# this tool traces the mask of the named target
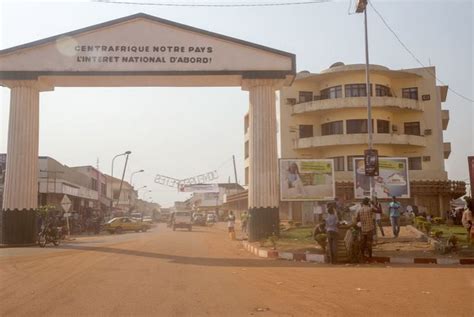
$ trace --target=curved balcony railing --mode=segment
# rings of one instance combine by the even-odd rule
[[[368,143],[368,134],[342,134],[338,135],[332,135],[295,139],[294,145],[295,149],[301,149],[334,146],[359,145]],[[373,144],[396,145],[408,145],[422,147],[426,147],[426,140],[423,136],[399,134],[373,134]]]
[[[320,111],[353,108],[367,108],[367,98],[363,97],[349,97],[347,98],[342,98],[318,100],[293,105],[293,114],[297,114]],[[371,105],[375,108],[391,108],[395,110],[400,110],[423,111],[423,108],[421,104],[418,100],[404,98],[388,97],[371,97]]]

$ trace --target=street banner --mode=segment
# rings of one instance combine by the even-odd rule
[[[334,200],[335,196],[335,191],[334,168],[332,159],[281,159],[279,163],[280,171],[280,197],[281,201],[319,201]]]
[[[474,156],[469,156],[468,159],[469,170],[470,182],[471,193],[471,197],[474,197]]]
[[[214,193],[219,192],[218,184],[179,184],[179,192],[185,192],[204,193]]]
[[[378,159],[379,171],[379,175],[373,177],[374,191],[377,198],[382,199],[388,199],[395,195],[398,198],[410,198],[410,191],[408,169],[408,159],[399,157],[382,157]],[[362,199],[370,196],[370,177],[366,175],[364,158],[354,158],[353,164],[354,168],[354,195],[356,199]]]

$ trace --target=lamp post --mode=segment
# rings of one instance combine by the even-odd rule
[[[112,159],[111,170],[111,187],[110,185],[111,191],[111,200],[112,198],[111,204],[111,208],[113,207],[114,197],[113,191],[114,175],[113,177],[114,162],[116,158],[121,156],[128,155],[129,155],[133,152],[129,151],[126,151],[126,152],[119,154],[118,154]]]
[[[367,123],[368,135],[368,147],[370,152],[373,148],[372,117],[371,100],[370,77],[369,70],[370,72],[369,61],[368,32],[367,19],[367,8],[368,0],[358,0],[356,9],[356,13],[364,13],[364,20],[365,42],[365,60],[366,68],[365,66],[366,78],[366,84],[367,106],[367,115],[368,119]],[[370,188],[370,196],[372,199],[374,195],[373,180],[373,176],[369,176]]]
[[[140,173],[145,171],[142,169],[141,170],[133,172],[130,177],[130,185],[133,186],[133,183],[132,182],[134,174]]]

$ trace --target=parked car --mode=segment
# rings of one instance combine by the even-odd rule
[[[116,233],[118,234],[122,233],[126,231],[133,231],[137,232],[142,231],[144,232],[150,228],[150,225],[144,222],[133,219],[129,217],[117,217],[110,220],[104,225],[103,229],[107,231],[112,234]]]
[[[144,223],[151,224],[153,223],[153,218],[150,216],[144,216],[142,220]]]
[[[173,232],[177,228],[187,228],[190,232],[192,229],[192,217],[190,212],[180,211],[174,213],[172,224]]]
[[[208,214],[207,213],[206,219],[206,223],[209,224],[215,224],[213,223],[217,222],[217,218],[216,214],[212,213]]]
[[[206,223],[206,219],[204,215],[200,213],[195,213],[193,217],[193,224],[196,225],[204,226]]]
[[[165,223],[169,222],[171,215],[171,213],[161,213],[159,217],[159,221],[161,222],[165,222]]]

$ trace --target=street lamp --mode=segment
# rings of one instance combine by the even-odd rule
[[[146,184],[145,186],[139,187],[141,188],[136,189],[136,190],[138,194],[138,191],[142,189],[147,188]]]
[[[134,174],[140,173],[145,171],[142,169],[141,170],[133,172],[130,177],[130,185],[133,186],[132,182]]]
[[[366,74],[366,84],[367,106],[367,114],[368,120],[367,124],[368,134],[368,146],[370,153],[373,148],[372,122],[371,101],[371,97],[370,95],[371,91],[370,86],[369,63],[368,33],[367,18],[367,6],[368,0],[358,0],[356,9],[356,13],[364,13],[365,44]],[[369,175],[370,187],[370,196],[372,199],[374,194],[373,187],[373,177]]]
[[[114,175],[113,177],[114,162],[116,158],[121,156],[128,155],[129,155],[133,152],[129,151],[126,151],[126,152],[119,154],[118,154],[112,159],[111,170],[111,196],[112,202],[111,207],[113,207],[114,197],[113,193],[113,189]]]

